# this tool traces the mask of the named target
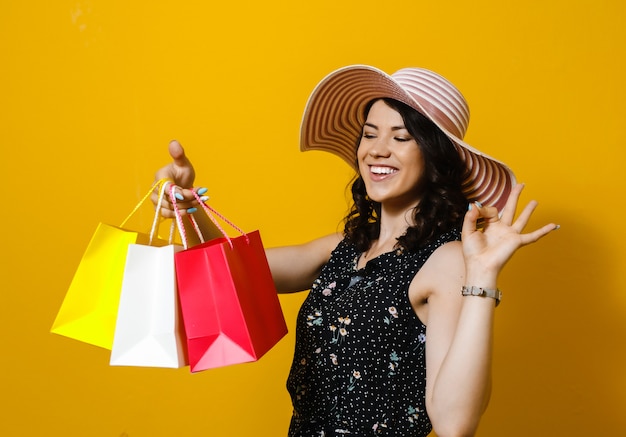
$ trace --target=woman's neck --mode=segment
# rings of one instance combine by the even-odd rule
[[[415,222],[413,216],[418,203],[414,204],[409,207],[398,208],[394,208],[383,205],[381,206],[380,219],[380,224],[379,241],[395,240],[405,234],[409,226],[414,226]]]
[[[395,250],[398,238],[405,234],[409,226],[413,224],[412,215],[413,209],[395,213],[391,213],[383,209],[381,212],[380,223],[380,230],[378,238],[374,240],[368,249],[362,254],[358,264],[362,267],[370,260],[380,255]]]

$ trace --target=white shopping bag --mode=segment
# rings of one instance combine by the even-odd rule
[[[152,245],[158,226],[161,205],[169,182],[163,182],[160,187],[159,198],[148,245],[130,244],[127,253],[110,360],[111,366],[129,366],[179,368],[188,365],[186,346],[186,340],[181,311],[178,299],[174,254],[184,248],[179,245],[172,244],[173,228],[170,233],[169,245],[158,247]]]
[[[179,368],[187,365],[185,345],[186,341],[180,308],[178,301],[174,264],[174,253],[182,250],[182,246],[172,244],[162,247],[131,244],[128,249],[110,361],[111,366],[130,366]]]

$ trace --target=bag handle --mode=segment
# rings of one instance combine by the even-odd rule
[[[175,191],[176,185],[171,184],[169,191],[170,199],[174,209],[174,214],[175,218],[172,224],[172,233],[175,226],[177,226],[180,234],[184,249],[188,249],[187,235],[182,221],[183,219],[181,215],[177,204],[177,200],[175,196]],[[193,215],[188,215],[188,217],[191,222],[193,227],[201,242],[204,243],[205,241],[204,237]]]
[[[170,180],[166,178],[157,181],[152,185],[150,189],[137,204],[134,208],[121,224],[120,227],[124,227],[128,220],[132,217],[148,198],[156,188],[167,182],[170,182]]]
[[[214,216],[216,216],[235,229],[245,237],[248,244],[249,242],[249,236],[240,228],[227,219],[213,208],[205,204],[195,190],[191,190],[194,196],[209,218],[228,242],[232,250],[233,246],[232,240],[220,225]],[[187,249],[187,239],[179,209],[177,205],[174,190],[175,186],[171,186],[169,192],[170,198],[172,202],[177,223],[183,244],[184,248]],[[195,230],[203,243],[205,241],[195,219],[192,215],[188,215],[193,225]]]
[[[171,184],[171,181],[167,179],[161,179],[162,183],[159,190],[159,195],[152,226],[149,238],[149,245],[151,245],[154,238],[155,234],[158,230],[160,213],[163,201],[165,196],[167,185]],[[173,241],[173,236],[175,228],[174,226],[170,226],[170,233],[168,243],[171,245]]]
[[[150,189],[137,204],[134,208],[121,224],[120,227],[124,227],[130,219],[138,210],[149,197],[156,188],[159,187],[159,199],[156,208],[152,226],[149,238],[149,245],[151,245],[158,227],[158,220],[160,216],[160,212],[166,188],[168,184],[171,184],[171,180],[164,178],[155,182]],[[174,228],[173,225],[170,230],[169,243],[172,243]]]
[[[187,237],[185,229],[182,220],[175,195],[175,191],[176,185],[171,184],[169,191],[169,196],[174,209],[174,213],[175,217],[174,220],[178,228],[181,238],[183,245],[183,247],[186,251],[188,248]]]
[[[246,242],[249,243],[249,238],[247,234],[240,228],[234,224],[213,208],[205,204],[200,198],[197,192],[193,191],[194,196],[202,207],[207,215],[228,241],[231,248],[233,247],[232,242],[230,238],[219,224],[215,218],[215,216],[219,217],[222,220],[236,230],[243,236],[246,238]]]

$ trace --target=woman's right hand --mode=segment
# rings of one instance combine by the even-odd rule
[[[176,191],[179,199],[182,195],[182,200],[177,200],[177,206],[182,215],[186,214],[188,209],[197,207],[198,203],[193,194],[192,190],[195,177],[195,171],[190,161],[186,156],[183,148],[178,141],[174,140],[169,143],[169,153],[172,158],[172,162],[158,170],[155,174],[155,182],[166,178],[177,186]],[[170,218],[174,218],[174,209],[169,197],[165,195],[160,212],[163,217]],[[158,189],[151,195],[151,200],[156,206],[158,202]],[[199,194],[205,194],[200,191]]]

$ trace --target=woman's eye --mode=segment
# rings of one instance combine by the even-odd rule
[[[370,139],[375,138],[375,135],[370,133],[363,133],[363,138]]]
[[[412,138],[408,137],[396,137],[395,140],[399,142],[407,142],[412,140]]]

